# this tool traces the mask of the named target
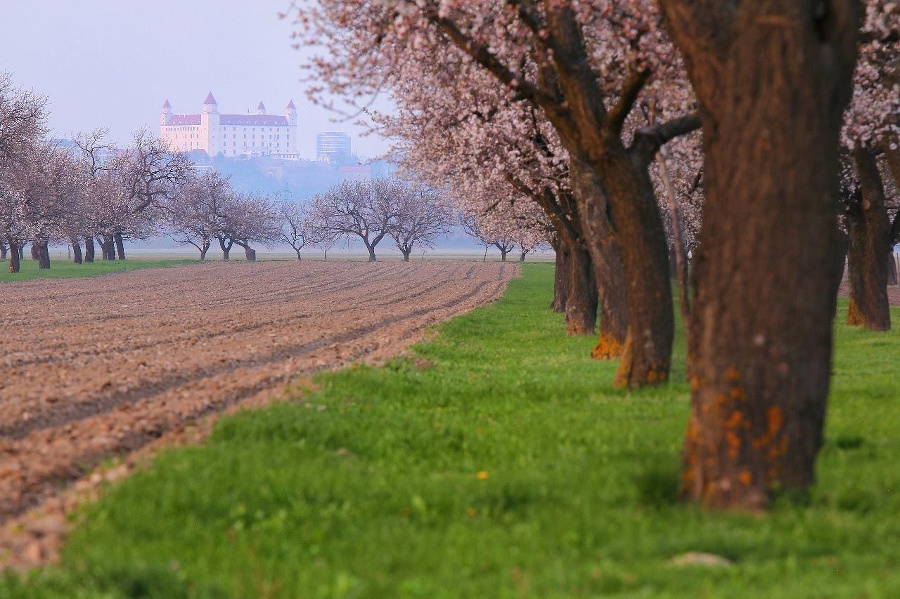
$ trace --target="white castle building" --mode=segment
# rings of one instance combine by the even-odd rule
[[[220,114],[217,103],[211,92],[206,97],[199,114],[172,114],[172,107],[167,99],[163,106],[160,121],[160,138],[167,142],[172,150],[186,152],[203,149],[211,158],[221,154],[228,157],[269,155],[281,158],[298,159],[297,112],[293,101],[288,102],[284,115],[268,115],[263,102],[259,103],[256,114]]]

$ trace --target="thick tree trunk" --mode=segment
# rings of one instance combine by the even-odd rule
[[[104,261],[115,260],[115,241],[113,236],[104,235],[100,242],[102,253],[102,258]]]
[[[571,250],[562,241],[558,241],[554,244],[555,256],[554,287],[554,292],[553,299],[551,303],[551,310],[560,313],[564,312],[569,291],[568,288],[568,269],[567,262],[569,258],[568,255]]]
[[[505,262],[506,260],[507,262],[507,255],[509,251],[509,249],[504,246],[500,245],[496,245],[497,246],[501,253],[501,261]]]
[[[368,244],[366,244],[366,247],[368,251],[368,261],[371,262],[376,262],[377,258],[375,252],[375,247]]]
[[[33,240],[31,243],[30,250],[31,258],[36,261],[39,261],[40,257],[40,251],[39,244]]]
[[[41,241],[39,242],[33,242],[32,246],[35,250],[36,248],[37,260],[39,264],[39,269],[50,269],[49,245],[47,241]]]
[[[594,171],[583,162],[570,158],[570,181],[579,204],[579,212],[586,243],[594,270],[594,278],[598,287],[600,325],[597,343],[590,354],[594,359],[613,359],[621,356],[625,347],[628,330],[628,308],[624,268],[619,241],[613,229],[608,203],[601,181]]]
[[[875,157],[872,152],[864,148],[857,148],[853,153],[855,166],[860,183],[861,197],[858,202],[854,202],[847,214],[849,238],[849,251],[848,255],[850,296],[846,323],[851,326],[861,326],[870,330],[883,331],[890,329],[890,309],[887,294],[890,223],[888,217],[882,183]]]
[[[245,257],[247,261],[255,261],[256,259],[256,253],[254,249],[249,246],[245,246],[244,249],[245,253]]]
[[[524,263],[528,252],[524,250],[523,249],[520,253],[519,261]]]
[[[84,261],[87,263],[93,263],[95,258],[95,246],[94,239],[91,235],[84,238],[85,242],[85,252]]]
[[[8,247],[6,244],[0,243],[0,261],[5,261],[7,260],[8,252]]]
[[[839,132],[843,109],[849,99],[859,4],[850,0],[814,3],[803,0],[757,0],[733,9],[729,3],[692,0],[661,0],[672,33],[681,49],[703,113],[706,194],[699,252],[694,265],[695,300],[692,314],[691,367],[692,407],[684,448],[683,490],[687,499],[713,508],[758,509],[766,506],[774,491],[808,488],[814,481],[814,463],[822,441],[831,366],[837,231]]]
[[[567,261],[568,273],[568,294],[565,307],[565,315],[568,335],[592,335],[595,329],[598,305],[597,285],[590,255],[585,248],[575,248],[570,251]]]
[[[116,254],[119,260],[125,260],[125,254],[124,243],[122,235],[120,232],[114,233],[114,239]]]
[[[71,237],[69,241],[73,252],[73,264],[82,264],[83,260],[83,256],[81,246],[79,240],[75,237]]]
[[[8,268],[9,273],[16,273],[20,272],[21,249],[15,241],[9,241],[9,260],[10,262]]]

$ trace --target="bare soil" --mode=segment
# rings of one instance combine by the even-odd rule
[[[358,361],[384,359],[420,338],[424,328],[498,298],[518,269],[516,264],[467,262],[375,263],[302,262],[214,263],[133,272],[84,279],[42,280],[0,285],[0,514],[0,565],[24,567],[51,559],[67,526],[65,513],[103,482],[125,475],[134,463],[128,456],[154,442],[176,442],[225,409],[276,399],[296,377]],[[122,467],[90,472],[110,457],[118,457]]]

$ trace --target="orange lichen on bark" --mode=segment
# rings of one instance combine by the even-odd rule
[[[734,382],[739,381],[741,377],[739,372],[733,367],[729,367],[724,374],[726,380],[730,382]]]
[[[849,326],[865,326],[865,318],[860,309],[858,304],[852,296],[849,301],[846,323]]]
[[[752,473],[747,470],[742,470],[739,475],[738,478],[741,483],[746,486],[750,486],[753,482],[753,478]]]
[[[613,337],[601,331],[598,341],[591,352],[592,359],[606,360],[615,359],[622,355],[624,348],[623,344]]]
[[[732,459],[736,459],[738,457],[741,444],[740,438],[732,431],[727,431],[725,436],[728,447],[727,452],[728,457]]]

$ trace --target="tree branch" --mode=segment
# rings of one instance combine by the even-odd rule
[[[631,72],[624,82],[623,89],[618,101],[608,114],[609,123],[611,130],[616,136],[620,135],[624,122],[631,111],[637,98],[649,79],[651,72],[646,69],[639,69]]]
[[[446,17],[440,15],[436,8],[423,9],[424,16],[438,28],[456,46],[464,52],[478,64],[489,71],[505,85],[517,91],[522,97],[539,105],[546,105],[551,99],[547,94],[523,77],[518,76],[482,43],[476,41],[464,33],[454,21]]]
[[[674,138],[691,132],[700,128],[701,124],[699,113],[695,112],[679,117],[652,127],[642,127],[635,132],[634,140],[628,151],[644,164],[649,166],[659,148],[667,142]]]

